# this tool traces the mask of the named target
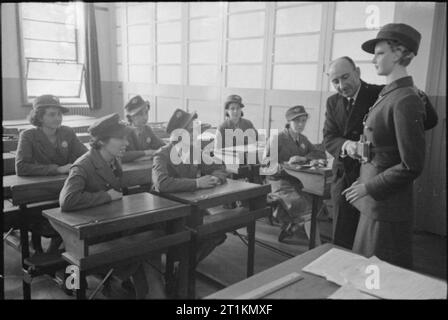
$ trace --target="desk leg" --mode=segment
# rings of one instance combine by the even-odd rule
[[[312,204],[311,223],[310,239],[309,244],[309,249],[313,249],[315,247],[316,241],[317,220],[318,207],[319,201],[319,197],[320,196],[312,195]]]
[[[178,276],[179,281],[178,292],[178,297],[181,299],[186,299],[190,296],[188,296],[189,274],[189,259],[190,261],[189,252],[189,244],[187,243],[188,244],[184,244],[179,247],[180,251],[179,263]]]
[[[29,249],[29,245],[28,230],[26,218],[26,206],[20,206],[20,234],[21,256],[22,267],[23,271],[23,278],[22,282],[23,294],[23,299],[27,300],[31,299],[31,292],[30,283],[27,281],[25,281],[25,274],[27,271],[27,267],[23,261],[28,258],[30,254]]]
[[[187,288],[188,294],[188,299],[195,299],[195,274],[196,266],[198,262],[196,257],[197,253],[198,241],[197,236],[195,232],[191,232],[191,239],[189,244],[190,248],[189,247],[188,280],[188,290]]]
[[[252,221],[247,227],[248,241],[248,247],[247,268],[247,277],[253,276],[254,272],[254,263],[255,243],[255,231],[256,221]]]
[[[86,271],[80,271],[79,274],[80,277],[79,282],[79,286],[80,286],[78,290],[76,290],[76,296],[77,300],[85,300],[86,298],[86,289],[87,285],[86,276]]]

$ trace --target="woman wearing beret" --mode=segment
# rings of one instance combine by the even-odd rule
[[[238,128],[244,132],[248,133],[248,137],[245,137],[244,144],[256,143],[257,139],[258,133],[251,121],[247,119],[243,118],[242,108],[244,108],[244,104],[242,102],[242,98],[238,95],[229,95],[225,103],[225,120],[217,129],[215,143],[215,148],[218,149],[226,147],[236,146],[238,143],[237,139],[234,136],[233,141],[225,141],[226,133],[225,135],[226,130],[232,130],[232,132]],[[248,131],[249,129],[253,130],[252,134]]]
[[[375,55],[372,60],[378,75],[386,76],[386,85],[382,90],[377,101],[370,109],[364,121],[364,137],[371,142],[371,156],[361,164],[360,178],[350,187],[343,192],[348,201],[359,208],[361,214],[352,250],[368,257],[374,255],[381,259],[405,268],[412,268],[413,187],[413,183],[423,170],[425,154],[425,137],[424,130],[425,108],[406,69],[417,53],[421,37],[419,32],[409,25],[392,23],[383,26],[375,39],[365,42],[362,46],[362,50]]]
[[[134,97],[126,104],[125,108],[126,116],[130,125],[127,139],[129,143],[123,156],[122,161],[123,163],[130,162],[144,156],[153,156],[156,150],[165,145],[163,141],[153,133],[151,127],[147,124],[149,116],[148,114],[150,107],[149,102],[143,100],[140,95]]]
[[[25,130],[21,132],[19,138],[15,164],[16,168],[16,174],[19,176],[43,176],[65,174],[69,172],[69,168],[76,159],[85,153],[87,149],[78,139],[73,129],[66,126],[61,126],[62,120],[62,114],[68,112],[68,109],[62,106],[56,96],[50,95],[43,95],[36,98],[29,116],[31,124],[36,127]],[[61,243],[61,239],[57,233],[50,225],[47,220],[40,217],[40,212],[29,216],[36,217],[37,221],[31,221],[30,227],[33,232],[33,246],[36,251],[42,251],[40,243],[40,235],[53,238],[47,252],[56,252]]]
[[[60,194],[59,200],[62,211],[69,212],[92,207],[122,199],[122,171],[119,159],[125,151],[127,145],[126,134],[126,125],[119,122],[119,117],[116,113],[101,118],[90,127],[89,131],[92,137],[91,142],[91,149],[73,164]],[[150,286],[152,297],[160,298],[164,297],[162,281],[158,273],[145,263],[134,263],[117,269],[114,273],[126,283],[132,278],[137,298],[145,298],[148,290],[147,278],[151,279]],[[124,235],[117,240],[102,243],[92,249],[92,252],[100,252],[112,247],[117,243],[132,241],[146,241],[160,234],[159,230],[155,230],[131,236]],[[160,265],[160,255],[155,259],[155,263]],[[153,293],[152,289],[158,291]]]
[[[271,141],[266,147],[263,163],[272,162],[270,148],[272,144],[272,139],[278,138],[278,160],[279,168],[274,175],[267,176],[267,182],[271,184],[272,190],[271,197],[279,200],[280,204],[275,210],[274,215],[282,224],[282,230],[279,237],[280,243],[287,237],[292,237],[297,230],[302,216],[304,213],[310,210],[310,200],[306,194],[301,191],[303,187],[302,183],[297,179],[292,177],[282,170],[282,163],[287,162],[291,164],[295,163],[302,164],[314,159],[326,159],[325,151],[320,151],[302,134],[309,116],[303,106],[295,106],[288,109],[285,116],[288,122],[285,127],[277,136],[271,136]]]

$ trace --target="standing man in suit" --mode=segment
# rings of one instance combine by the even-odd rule
[[[342,57],[333,61],[330,66],[328,76],[337,93],[327,98],[326,117],[323,131],[325,148],[334,157],[333,168],[333,180],[331,188],[331,196],[333,204],[333,243],[352,250],[352,248],[359,219],[359,211],[347,202],[341,192],[350,186],[360,175],[360,165],[356,153],[356,143],[363,131],[363,119],[369,109],[375,102],[384,86],[368,84],[360,79],[360,70],[350,57]],[[424,93],[419,91],[420,98],[424,101],[426,111],[425,130],[433,128],[437,123],[437,114]]]

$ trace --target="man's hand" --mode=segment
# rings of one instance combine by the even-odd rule
[[[343,150],[341,151],[345,151],[346,154],[353,159],[357,160],[361,157],[357,154],[357,142],[355,141],[348,140],[343,146]]]
[[[107,191],[107,192],[111,198],[112,201],[121,199],[123,196],[124,195],[120,192],[118,192],[114,189],[111,189]]]
[[[219,178],[210,175],[206,175],[196,179],[197,186],[199,189],[203,189],[215,187],[217,185],[217,181],[219,181]]]
[[[293,156],[289,159],[288,163],[290,164],[297,163],[302,164],[307,162],[307,158],[306,157],[298,156]]]
[[[73,165],[70,163],[67,164],[63,166],[59,166],[57,169],[57,172],[61,174],[65,174],[69,172],[70,168]]]

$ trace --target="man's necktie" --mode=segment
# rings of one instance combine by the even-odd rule
[[[354,104],[354,99],[352,98],[348,98],[348,102],[346,108],[346,109],[347,114],[351,114],[350,113]]]

